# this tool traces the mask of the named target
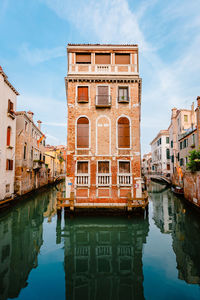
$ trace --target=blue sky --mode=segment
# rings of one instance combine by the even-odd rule
[[[169,125],[171,112],[171,108],[175,106],[179,108],[190,108],[192,101],[196,102],[196,98],[200,93],[200,0],[113,0],[76,0],[72,1],[64,0],[0,0],[0,63],[11,82],[20,93],[18,100],[18,110],[32,110],[35,114],[35,122],[39,119],[43,121],[42,128],[47,137],[47,142],[51,144],[66,144],[66,125],[67,111],[64,78],[67,72],[67,64],[66,47],[67,43],[138,43],[140,52],[140,75],[143,81],[142,90],[142,114],[141,131],[142,137],[141,141],[143,153],[150,150],[149,143],[160,129],[166,129]]]

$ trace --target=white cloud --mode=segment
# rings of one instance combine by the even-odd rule
[[[40,48],[30,49],[30,48],[28,44],[23,44],[21,48],[20,49],[20,56],[27,62],[31,65],[35,65],[55,58],[62,57],[66,55],[64,46],[60,47],[51,48],[45,49],[38,49]]]

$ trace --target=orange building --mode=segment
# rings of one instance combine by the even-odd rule
[[[67,155],[67,194],[74,190],[76,202],[127,202],[127,194],[131,193],[132,197],[141,197],[141,168],[140,145],[140,123],[141,101],[141,79],[139,76],[138,53],[138,45],[68,44],[67,50],[68,56],[68,73],[65,79],[67,96],[68,114]]]

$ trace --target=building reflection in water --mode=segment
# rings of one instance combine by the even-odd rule
[[[102,299],[144,299],[143,290],[142,248],[148,234],[149,224],[148,219],[136,218],[130,219],[122,217],[107,217],[98,217],[94,218],[90,217],[78,217],[73,219],[65,218],[65,226],[62,235],[64,237],[65,253],[64,264],[65,268],[66,288],[66,299],[74,300],[83,299],[93,300]],[[57,241],[59,242],[61,233],[59,220],[58,222],[57,231]]]
[[[151,184],[154,185],[154,192],[152,192],[151,197],[153,205],[153,218],[155,223],[162,233],[170,233],[172,237],[172,246],[176,256],[177,267],[178,271],[178,278],[184,281],[189,284],[200,284],[200,259],[199,244],[200,230],[199,213],[198,213],[184,202],[184,199],[180,199],[175,196],[169,189],[164,191],[160,193],[155,193],[155,184]]]
[[[24,202],[12,208],[7,212],[0,216],[0,290],[0,298],[1,300],[18,297],[20,290],[26,286],[29,273],[32,269],[37,267],[37,257],[41,246],[43,242],[43,212],[46,210],[49,199],[47,194],[36,197],[30,201]]]

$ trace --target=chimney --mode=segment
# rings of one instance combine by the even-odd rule
[[[30,111],[28,111],[27,114],[30,119],[33,120],[33,117],[34,113]]]
[[[41,125],[42,121],[39,120],[37,121],[39,130],[41,130]]]

